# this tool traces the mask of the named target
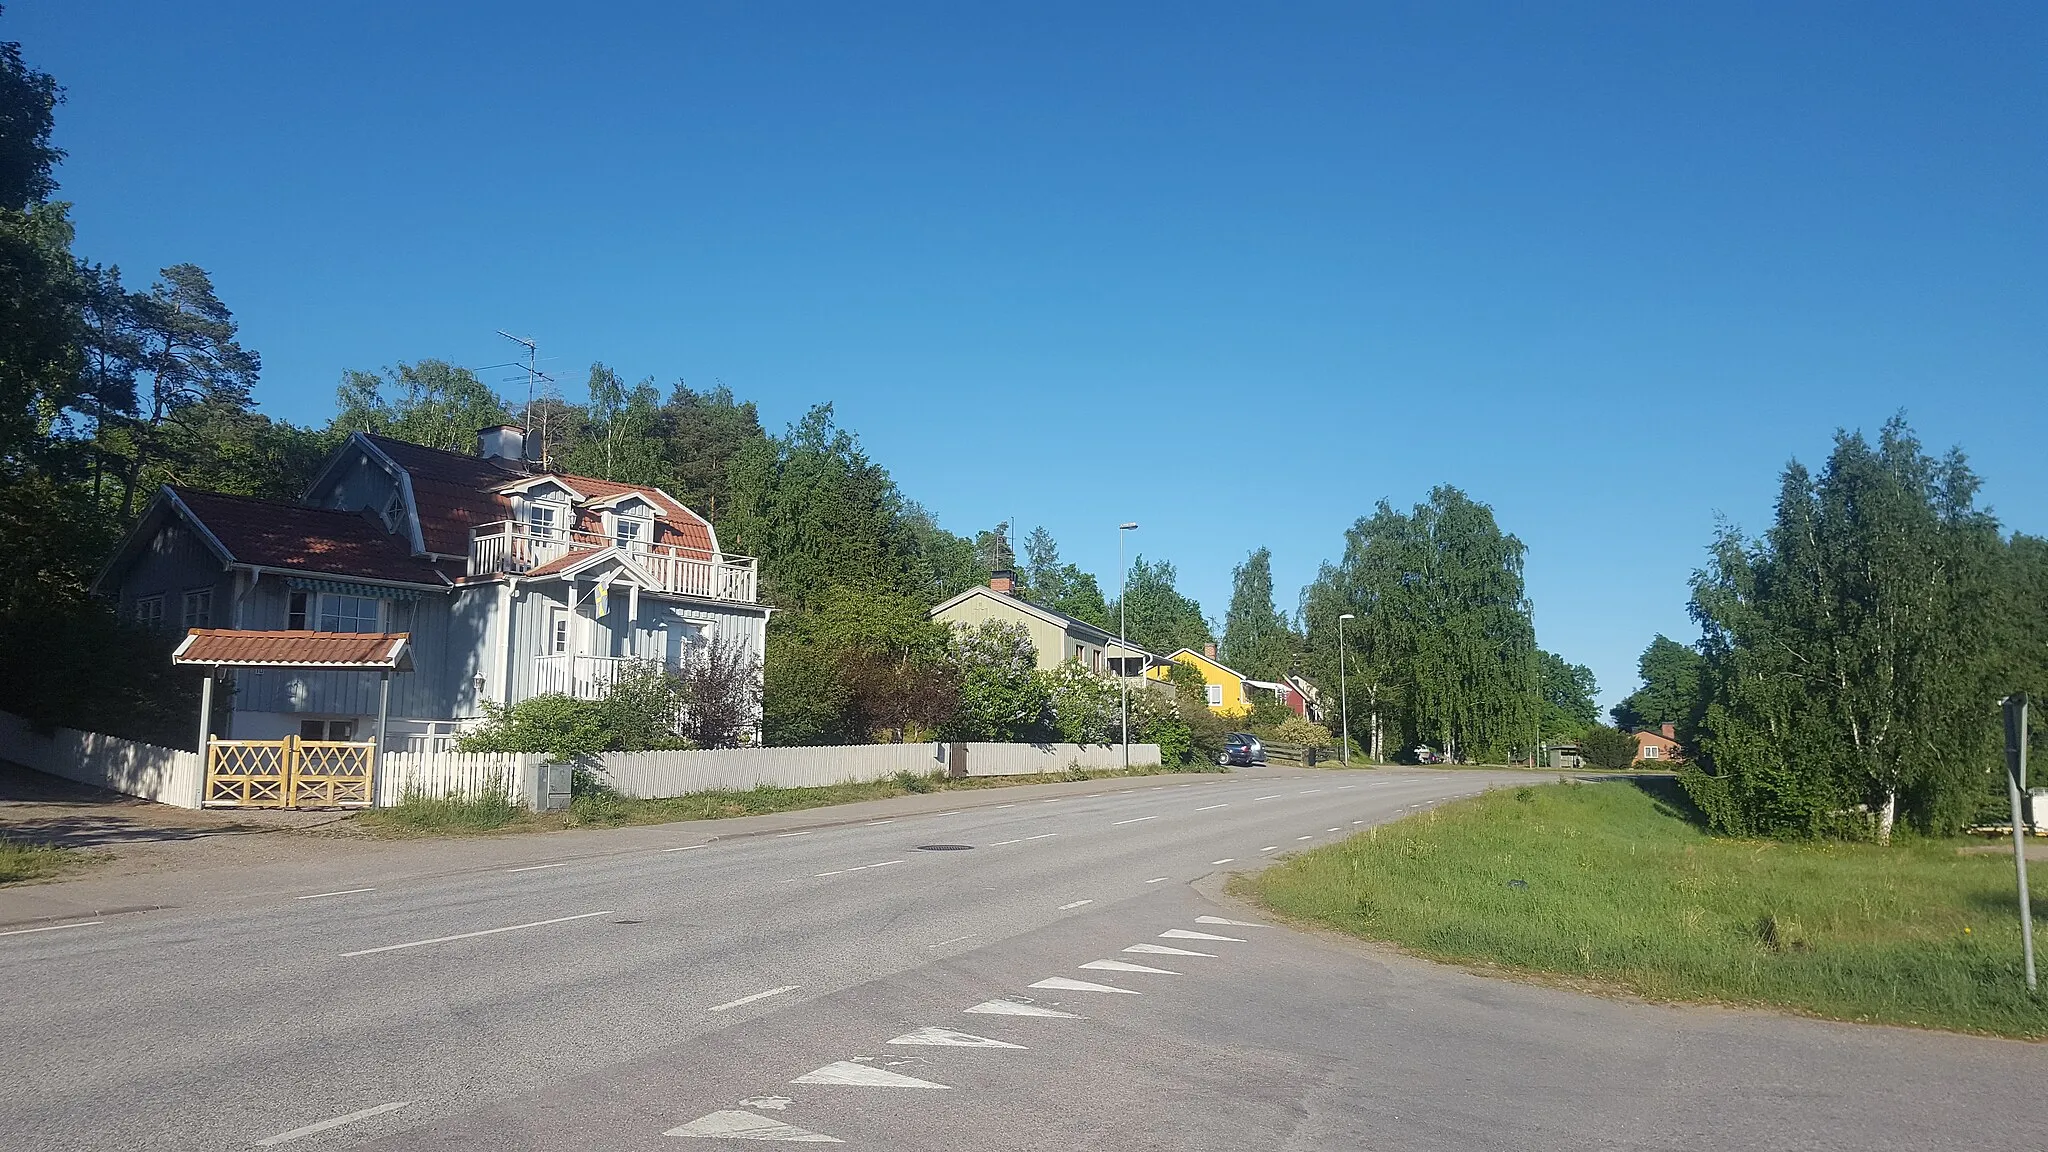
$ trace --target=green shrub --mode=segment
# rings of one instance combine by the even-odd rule
[[[893,778],[897,786],[907,793],[924,794],[934,791],[938,786],[938,782],[932,774],[920,774],[907,770],[896,772]]]
[[[1636,752],[1636,741],[1631,734],[1597,723],[1587,729],[1580,742],[1581,752],[1586,763],[1594,767],[1608,769],[1627,769],[1634,763]]]

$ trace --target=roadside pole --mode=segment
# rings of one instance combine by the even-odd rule
[[[2022,799],[2026,786],[2028,702],[2025,693],[2016,693],[2003,701],[2008,786],[2014,846],[2027,987],[2031,992],[2037,988],[2030,901],[2025,858],[2025,826],[2022,816]]]

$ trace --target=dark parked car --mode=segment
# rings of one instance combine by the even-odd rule
[[[1219,757],[1219,764],[1227,766],[1264,766],[1267,761],[1262,743],[1250,733],[1228,733],[1223,751]]]

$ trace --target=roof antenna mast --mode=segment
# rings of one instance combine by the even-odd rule
[[[537,369],[537,342],[497,329],[497,334],[523,347],[528,352],[526,405],[522,413],[522,431],[524,440],[530,441],[533,435],[533,413],[537,385],[542,382],[552,385],[552,379]],[[547,412],[545,407],[542,412],[542,426],[540,432],[540,461],[544,471],[547,467]]]

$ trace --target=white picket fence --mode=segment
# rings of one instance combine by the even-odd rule
[[[1105,745],[1002,743],[969,742],[965,744],[967,776],[1019,775],[1061,772],[1073,767],[1101,770],[1124,767],[1122,746],[1113,744]],[[1151,767],[1161,764],[1161,753],[1158,744],[1131,744],[1128,763],[1133,767]]]
[[[64,728],[39,733],[25,719],[0,711],[0,758],[50,775],[175,806],[198,807],[204,766],[198,753]]]
[[[745,790],[764,785],[783,787],[814,787],[885,779],[906,771],[921,776],[948,769],[950,745],[943,743],[603,753],[590,765],[609,785],[626,795],[644,798],[671,797],[695,792]],[[1123,766],[1122,748],[1112,745],[967,743],[965,747],[968,776],[1056,773],[1076,766],[1098,770]],[[1157,744],[1132,744],[1129,762],[1134,766],[1155,766],[1162,760]]]
[[[457,752],[387,753],[383,757],[377,785],[376,806],[384,807],[400,804],[408,795],[476,799],[499,792],[522,804],[532,806],[540,764],[549,757],[535,753],[461,753]]]

